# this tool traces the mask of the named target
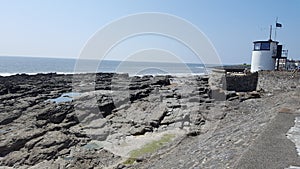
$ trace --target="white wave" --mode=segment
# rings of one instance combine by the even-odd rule
[[[10,73],[4,73],[0,72],[0,76],[7,77],[7,76],[11,76],[19,74],[33,75],[42,74],[56,73],[57,74],[76,74],[93,73],[114,73],[123,74],[127,74],[127,72],[115,72],[105,71],[103,72],[47,72],[29,73],[22,72]],[[129,72],[129,76],[139,76],[141,77],[147,75],[158,76],[162,76],[169,75],[177,77],[186,77],[198,75],[205,75],[208,73],[154,73],[136,74],[130,74]]]
[[[130,77],[134,76],[138,76],[141,77],[146,75],[157,76],[163,76],[170,75],[176,77],[187,77],[199,75],[199,76],[202,75],[206,75],[206,73],[149,73],[151,74],[145,73],[147,74],[129,74]],[[119,71],[118,73],[120,73]],[[123,71],[122,73],[124,73]]]

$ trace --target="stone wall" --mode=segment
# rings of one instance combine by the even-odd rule
[[[258,73],[256,72],[257,73],[242,74],[232,73],[228,73],[224,76],[222,78],[222,86],[224,90],[231,91],[242,92],[246,92],[255,91],[257,87],[258,77]]]
[[[224,70],[217,70],[210,73],[209,84],[212,90],[223,90],[241,92],[247,92],[251,91],[260,90],[267,92],[282,91],[288,91],[294,88],[300,88],[300,72],[295,73],[290,71],[261,71],[254,73],[245,74],[241,73],[229,73]]]
[[[267,92],[282,91],[288,91],[293,88],[297,88],[300,87],[300,72],[293,74],[293,72],[285,71],[260,71],[258,74],[258,81],[257,90],[263,90]]]
[[[209,73],[209,79],[208,83],[211,89],[218,89],[222,88],[222,79],[225,75],[226,71],[224,70],[219,69],[215,69],[215,71],[214,69],[210,75]]]
[[[226,71],[216,70],[217,71],[213,71],[210,75],[209,84],[212,89],[221,89],[229,91],[244,92],[246,92],[255,91],[257,87],[258,77],[258,73],[250,73],[246,74],[242,73],[233,73],[227,72],[226,74]]]

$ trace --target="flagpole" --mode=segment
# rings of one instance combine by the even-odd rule
[[[269,39],[272,40],[272,25],[270,25],[270,32]]]
[[[276,17],[275,28],[275,34],[274,39],[276,42],[277,32],[277,27],[278,17]]]

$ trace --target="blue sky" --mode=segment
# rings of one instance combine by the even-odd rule
[[[300,49],[298,45],[300,38],[299,30],[300,30],[300,0],[247,0],[243,1],[239,0],[191,0],[187,1],[179,0],[82,0],[10,0],[0,0],[0,56],[24,56],[47,57],[57,57],[76,58],[87,41],[93,34],[105,25],[119,18],[129,15],[144,12],[161,12],[171,14],[185,19],[193,24],[201,30],[209,39],[215,47],[223,63],[227,64],[242,63],[250,63],[251,58],[252,42],[255,40],[268,40],[269,24],[275,24],[275,18],[279,16],[279,21],[284,26],[277,31],[277,40],[283,44],[289,51],[289,58],[300,59]],[[140,42],[151,41],[160,41],[170,44],[174,43],[167,40],[161,39],[154,37],[147,37]],[[182,56],[184,61],[191,62],[196,62],[196,59],[188,59],[189,52],[183,52]],[[114,59],[122,59],[123,56],[115,55],[113,51],[110,55]],[[130,43],[131,45],[135,43],[140,44],[138,38]],[[178,44],[173,44],[176,49],[181,49]],[[163,44],[160,48],[166,48]],[[186,51],[183,47],[181,51]]]

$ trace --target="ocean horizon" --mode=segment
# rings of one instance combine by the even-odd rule
[[[108,73],[127,73],[132,76],[137,75],[175,75],[179,76],[194,75],[200,75],[207,74],[211,71],[209,67],[216,66],[214,65],[206,65],[199,63],[178,63],[156,62],[145,62],[127,61],[105,60],[100,61],[98,60],[79,60],[71,58],[56,58],[34,57],[10,56],[0,56],[0,76],[9,76],[17,74],[29,74],[31,75],[39,73],[52,73],[63,74],[86,73],[97,73],[101,72]],[[83,71],[78,71],[82,69],[77,67],[79,61],[82,63],[79,65],[84,65]],[[98,66],[95,68],[92,67],[98,62],[99,62]]]

